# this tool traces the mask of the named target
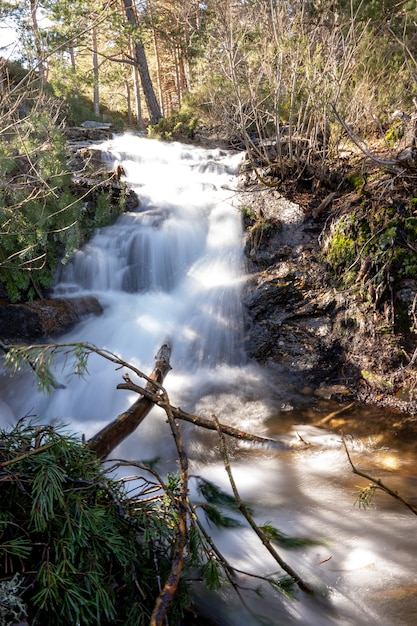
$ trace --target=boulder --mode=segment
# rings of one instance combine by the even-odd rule
[[[0,305],[0,340],[7,342],[27,342],[40,341],[64,333],[86,316],[93,315],[101,315],[102,307],[96,298],[92,296],[63,299],[42,300],[21,304],[6,304]]]

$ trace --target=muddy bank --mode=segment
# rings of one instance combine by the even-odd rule
[[[417,374],[413,358],[416,353],[417,341],[415,332],[397,328],[390,316],[390,308],[367,297],[367,285],[358,272],[357,281],[348,289],[341,288],[341,280],[331,270],[324,257],[325,231],[338,203],[349,202],[349,196],[337,198],[327,192],[318,196],[311,193],[293,194],[293,201],[284,190],[262,186],[252,177],[242,178],[240,198],[246,231],[246,257],[249,274],[244,295],[246,322],[246,347],[250,356],[266,366],[289,372],[299,380],[299,389],[325,400],[359,401],[414,415],[417,409]],[[390,277],[393,297],[410,310],[417,291],[417,281],[402,278],[400,274]]]

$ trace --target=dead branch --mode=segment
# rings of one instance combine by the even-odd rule
[[[339,409],[330,413],[319,421],[318,425],[322,426],[329,423],[330,421],[342,413],[348,410],[354,406],[354,402],[351,403],[343,406]]]
[[[283,560],[275,549],[266,535],[254,521],[247,507],[241,498],[234,480],[231,468],[225,440],[224,436],[217,419],[215,415],[212,416],[216,424],[220,441],[220,447],[223,458],[224,465],[229,478],[235,500],[240,511],[256,534],[260,539],[267,550],[284,571],[292,578],[302,591],[314,596],[314,591],[308,583],[307,583]]]
[[[156,601],[151,615],[150,626],[162,626],[165,621],[166,615],[173,600],[179,584],[184,564],[184,553],[187,541],[188,489],[188,460],[183,443],[179,427],[174,418],[168,396],[164,389],[162,393],[167,409],[166,413],[174,439],[177,450],[180,467],[180,483],[179,494],[175,496],[174,503],[178,511],[177,524],[177,531],[175,543],[174,554],[171,563],[171,570],[165,583]]]
[[[96,453],[99,458],[104,458],[120,443],[135,430],[147,415],[153,406],[155,402],[142,394],[142,397],[135,402],[124,412],[90,439],[87,443],[87,447]],[[150,376],[146,378],[148,382],[146,388],[149,392],[156,388],[157,392],[152,392],[155,397],[159,399],[159,394],[161,389],[161,385],[166,375],[171,368],[169,361],[171,349],[169,344],[164,344],[160,349],[155,357],[156,363],[153,371]],[[128,375],[124,378],[129,380]]]
[[[258,443],[272,445],[282,450],[292,449],[300,444],[289,445],[290,444],[273,439],[252,434],[224,424],[220,424],[221,431],[226,435],[242,440]],[[147,388],[142,388],[134,383],[126,376],[124,376],[125,383],[121,383],[117,385],[117,389],[123,389],[136,392],[148,399],[156,405],[166,410],[168,408],[164,397]],[[175,419],[180,419],[209,430],[217,431],[218,429],[215,422],[209,419],[203,417],[188,413],[177,407],[170,405],[169,407]]]
[[[356,146],[366,157],[379,166],[390,170],[395,173],[403,172],[399,159],[382,159],[378,157],[370,151],[368,144],[353,131],[340,116],[334,105],[332,109],[335,116],[340,124],[347,133],[349,137]]]
[[[346,453],[349,463],[352,469],[353,473],[364,478],[369,481],[379,489],[383,491],[398,501],[406,507],[415,515],[417,515],[417,507],[407,502],[404,498],[384,484],[380,479],[376,479],[373,477],[357,469],[353,463],[347,447],[346,440],[342,434],[342,440]]]
[[[0,468],[4,468],[19,462],[27,458],[36,454],[44,452],[47,449],[56,444],[53,443],[50,443],[37,447],[22,454],[6,461],[0,462]]]

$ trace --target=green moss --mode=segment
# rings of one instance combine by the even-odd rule
[[[407,237],[411,242],[416,242],[417,240],[417,218],[413,217],[408,217],[410,218],[405,219],[404,226],[404,230]]]
[[[326,255],[326,260],[335,271],[341,266],[343,266],[352,262],[354,258],[356,245],[354,234],[352,228],[352,216],[340,220],[331,239],[327,254]]]
[[[412,250],[408,248],[399,248],[395,253],[393,257],[392,264],[399,278],[403,279],[408,278],[415,278],[417,275],[417,253]]]
[[[382,391],[393,391],[393,383],[390,381],[385,379],[381,376],[373,373],[367,370],[362,370],[361,373],[362,377],[369,385],[378,389]]]
[[[400,120],[396,120],[388,130],[385,135],[385,140],[387,144],[391,147],[395,146],[398,142],[404,135],[404,125]]]
[[[393,225],[387,226],[383,232],[378,239],[378,247],[383,251],[384,251],[393,246],[397,235],[397,227],[394,223]]]
[[[366,181],[366,177],[363,175],[352,173],[347,176],[347,180],[358,194],[358,195],[362,195]]]

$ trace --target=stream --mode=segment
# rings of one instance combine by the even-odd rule
[[[237,173],[243,154],[179,144],[166,144],[133,135],[122,135],[96,146],[110,162],[123,165],[126,181],[141,198],[138,210],[122,215],[114,225],[102,229],[60,269],[54,290],[57,297],[94,294],[103,306],[102,316],[84,320],[58,341],[63,342],[85,341],[114,352],[147,374],[153,369],[155,353],[166,340],[172,344],[171,369],[164,384],[173,405],[209,418],[214,412],[220,421],[246,431],[291,443],[301,439],[313,445],[307,448],[283,450],[229,440],[233,474],[242,498],[252,507],[257,524],[271,523],[285,534],[315,540],[315,545],[297,550],[278,549],[283,558],[304,579],[318,590],[315,598],[299,592],[296,602],[264,589],[262,598],[248,588],[257,588],[259,581],[246,577],[244,595],[249,611],[229,589],[213,594],[196,585],[197,608],[221,626],[271,626],[410,625],[417,622],[417,517],[381,492],[366,511],[355,503],[355,485],[367,485],[365,481],[352,473],[339,435],[311,425],[312,410],[331,411],[338,407],[325,403],[314,409],[311,398],[302,394],[288,373],[263,368],[247,359],[243,348],[245,327],[240,295],[246,279],[243,251],[244,238],[237,198]],[[123,374],[110,363],[92,355],[87,378],[65,380],[65,388],[56,390],[49,396],[38,394],[27,373],[24,383],[3,381],[0,405],[2,426],[30,413],[48,420],[59,420],[88,439],[137,399],[134,393],[115,390]],[[404,443],[401,449],[370,435],[347,438],[353,460],[366,472],[377,476],[406,496],[415,495],[417,479],[413,452]],[[156,407],[140,426],[113,454],[114,458],[148,461],[158,458],[160,473],[177,470],[176,452],[164,412]],[[246,523],[241,528],[223,530],[207,527],[218,547],[235,567],[261,575],[275,572],[283,574]],[[215,434],[181,422],[192,474],[200,474],[231,493]],[[56,378],[64,376],[58,368]]]

